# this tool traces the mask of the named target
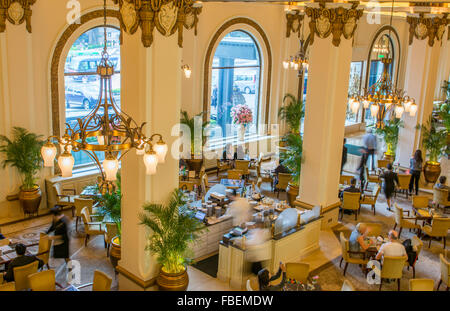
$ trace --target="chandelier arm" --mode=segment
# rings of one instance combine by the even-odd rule
[[[99,169],[102,176],[102,179],[105,180],[105,175],[102,166],[95,153],[95,151],[92,151],[92,153],[84,149],[79,149],[82,151],[86,153],[95,163]]]
[[[126,154],[131,150],[131,148],[126,150],[125,150],[120,153],[120,155],[117,160],[120,161],[121,161],[122,157]]]

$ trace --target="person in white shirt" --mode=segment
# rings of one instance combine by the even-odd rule
[[[385,256],[392,257],[398,257],[407,256],[406,250],[403,244],[401,244],[398,240],[398,234],[396,231],[392,230],[389,233],[389,242],[383,244],[379,250],[378,254],[376,255],[376,259],[379,260],[385,257]]]

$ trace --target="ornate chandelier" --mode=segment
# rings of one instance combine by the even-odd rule
[[[349,98],[349,102],[348,103],[353,113],[357,113],[362,102],[364,108],[368,110],[370,106],[371,117],[376,117],[376,128],[384,128],[384,123],[383,121],[386,115],[386,112],[390,111],[394,113],[396,118],[401,118],[404,112],[409,112],[411,116],[415,116],[417,109],[417,105],[414,99],[408,96],[404,90],[396,88],[392,81],[389,71],[390,66],[392,63],[392,56],[389,43],[389,39],[385,39],[383,35],[372,50],[380,58],[383,65],[383,71],[381,76],[376,83],[364,90],[363,94],[352,94]],[[392,21],[394,1],[392,5],[390,26],[392,26]],[[390,39],[390,29],[389,31],[389,37]]]
[[[288,69],[289,68],[294,70],[298,70],[302,71],[307,70],[309,65],[306,52],[306,45],[305,43],[303,31],[304,27],[304,20],[303,16],[300,15],[301,18],[303,23],[302,24],[301,29],[302,27],[302,32],[300,40],[300,47],[299,51],[288,59],[284,61],[283,60],[283,65],[284,69]],[[299,14],[298,10],[297,12],[296,10],[297,14]]]
[[[67,123],[65,133],[62,137],[50,136],[41,150],[41,154],[44,160],[44,166],[53,167],[57,149],[53,141],[57,142],[60,147],[60,154],[58,158],[58,164],[61,170],[62,177],[71,177],[74,164],[72,153],[82,151],[89,155],[101,172],[101,180],[98,185],[102,194],[115,191],[116,174],[119,168],[119,161],[130,149],[135,148],[138,155],[144,155],[143,160],[146,167],[146,173],[151,175],[156,173],[156,167],[158,163],[164,163],[168,148],[160,134],[153,134],[149,139],[144,135],[143,130],[145,122],[139,126],[134,120],[117,106],[112,93],[112,82],[111,78],[114,73],[114,67],[107,52],[106,15],[106,0],[104,0],[104,47],[101,60],[96,70],[100,77],[100,91],[97,105],[85,117],[77,119],[77,123],[73,127]],[[105,158],[101,164],[96,152],[104,152]],[[155,137],[159,138],[156,143],[152,142]]]

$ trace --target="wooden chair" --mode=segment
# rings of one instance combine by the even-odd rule
[[[370,173],[367,166],[366,165],[365,171],[366,169],[367,183],[367,184],[371,182],[373,183],[377,183],[380,184],[381,182],[381,180],[379,176],[375,174],[370,174]]]
[[[395,224],[393,229],[395,230],[398,226],[400,228],[398,237],[400,238],[401,234],[403,228],[412,229],[417,229],[419,234],[420,234],[421,226],[417,224],[416,223],[417,219],[414,217],[409,217],[410,213],[410,211],[405,211],[401,208],[395,202],[394,207],[394,212]],[[404,217],[403,213],[407,213],[408,217]],[[414,222],[410,221],[414,219]]]
[[[431,242],[433,237],[438,237],[443,239],[443,247],[445,250],[446,244],[446,238],[450,224],[450,218],[433,217],[431,225],[425,225],[422,229],[424,233],[430,237],[429,246],[430,247],[431,246]]]
[[[349,243],[347,239],[345,237],[343,232],[341,232],[340,235],[340,240],[342,255],[342,257],[340,261],[339,267],[341,267],[342,261],[345,261],[345,265],[343,273],[344,277],[346,272],[349,263],[353,264],[362,265],[366,265],[368,261],[369,260],[365,258],[365,253],[363,252],[353,252],[349,250]],[[356,258],[349,256],[353,254],[362,256],[362,258]]]
[[[377,160],[377,168],[381,169],[382,168],[387,168],[387,165],[392,162],[389,160]]]
[[[72,217],[76,216],[75,215],[75,210],[74,199],[78,197],[76,194],[76,190],[74,189],[62,189],[60,183],[54,183],[52,187],[54,192],[56,196],[56,201],[55,205],[59,205],[65,207],[70,207],[72,210]],[[74,194],[72,195],[67,195],[62,193],[64,192],[71,192]]]
[[[261,162],[259,162],[256,168],[258,182],[257,183],[258,187],[260,187],[262,183],[270,183],[272,191],[273,191],[273,178],[270,174],[264,173],[261,172]]]
[[[403,275],[403,268],[408,258],[407,256],[398,257],[394,257],[384,256],[383,259],[383,264],[381,270],[381,276],[379,290],[381,291],[383,280],[384,279],[397,279],[398,291],[400,291],[400,281]]]
[[[371,209],[372,209],[375,216],[376,212],[376,204],[378,196],[380,192],[381,188],[379,184],[377,184],[372,191],[372,193],[370,194],[364,194],[360,203],[362,205],[371,205]]]
[[[355,220],[357,220],[357,217],[360,210],[360,200],[361,194],[359,193],[348,192],[344,191],[343,194],[343,199],[340,210],[341,216],[341,220],[343,217],[344,211],[347,210],[353,211],[355,214]]]
[[[289,173],[279,173],[278,176],[278,182],[275,186],[275,190],[277,191],[277,198],[279,198],[279,195],[280,191],[286,191],[286,189],[288,186],[288,185],[292,178],[292,175]]]
[[[110,291],[111,289],[112,280],[108,275],[101,271],[95,269],[94,274],[93,282],[79,286],[77,289],[81,289],[87,287],[92,286],[92,291]]]
[[[296,279],[294,280],[299,281],[305,284],[307,283],[310,269],[310,265],[306,263],[286,263],[286,277],[292,279]]]
[[[350,185],[351,181],[354,177],[355,176],[347,175],[340,175],[340,178],[339,183],[341,184],[345,184]]]
[[[424,208],[424,209],[428,208],[429,201],[429,197],[428,196],[420,195],[415,195],[413,196],[412,197],[412,206],[415,208]]]
[[[0,246],[5,246],[10,244],[10,240],[7,238],[0,240]]]
[[[377,237],[381,235],[382,231],[382,225],[381,223],[367,222],[365,223],[360,223],[360,225],[362,225],[366,227],[367,229],[367,235]]]
[[[76,198],[74,200],[75,209],[76,223],[76,231],[78,231],[78,224],[81,219],[81,212],[84,207],[88,207],[90,213],[92,214],[93,211],[92,210],[94,202],[92,199]]]
[[[248,160],[235,160],[235,168],[236,170],[240,170],[242,171],[242,175],[247,179],[248,179],[250,173],[249,170],[249,165],[250,161]]]
[[[227,178],[229,179],[233,179],[238,180],[242,179],[242,171],[240,170],[228,170],[227,173],[228,174]]]
[[[55,277],[55,271],[53,270],[45,270],[45,271],[34,273],[29,275],[28,278],[29,285],[31,290],[34,291],[55,291],[56,287],[63,288],[60,284],[56,282]]]
[[[450,206],[450,202],[448,200],[448,191],[447,189],[443,189],[433,188],[433,200],[437,206],[437,207],[441,206],[446,207],[446,206]]]
[[[417,259],[418,261],[419,255],[420,253],[423,248],[423,243],[417,236],[413,236],[411,240],[412,240],[412,245],[416,247],[416,260],[411,266],[408,260],[405,264],[408,268],[411,267],[412,267],[413,271],[413,278],[415,278],[415,266]]]
[[[28,280],[28,276],[32,274],[37,272],[39,263],[37,260],[27,265],[16,267],[13,270],[14,278],[16,291],[20,291],[29,289],[30,288]]]
[[[111,244],[112,239],[116,236],[118,235],[118,228],[116,223],[106,223],[105,226],[106,228],[104,236],[106,247],[106,251],[108,257]]]
[[[351,283],[346,279],[345,279],[341,288],[341,291],[355,291],[355,289]]]
[[[86,237],[85,240],[85,246],[87,246],[88,241],[90,237],[90,236],[103,235],[104,237],[105,232],[102,228],[102,222],[96,222],[92,221],[92,218],[87,207],[86,207],[82,209],[82,215]],[[106,249],[106,245],[105,243],[105,247]]]
[[[408,199],[409,191],[409,185],[411,177],[411,175],[409,174],[397,174],[398,178],[399,184],[398,182],[397,188],[395,192],[395,197],[398,192],[402,192],[405,193],[407,199]]]
[[[211,184],[216,184],[219,182],[210,182],[207,174],[205,174],[202,176],[201,183],[201,187],[203,195],[206,195],[207,191],[211,188]]]
[[[440,280],[436,289],[438,291],[440,287],[440,286],[443,282],[445,286],[446,284],[446,291],[449,291],[450,287],[449,278],[450,280],[450,262],[447,260],[446,259],[442,253],[440,255],[440,266],[441,276]]]
[[[47,266],[47,269],[50,269],[49,264],[50,250],[52,242],[47,235],[41,232],[39,241],[38,252],[36,255],[36,257],[42,260],[44,265]]]
[[[217,168],[216,169],[217,178],[218,177],[220,172],[223,171],[227,171],[227,170],[232,168],[231,160],[226,160],[226,161],[218,159],[216,161]]]
[[[434,280],[430,279],[410,279],[409,282],[410,291],[433,291],[434,289]]]
[[[192,191],[193,191],[195,186],[197,183],[194,181],[179,181],[179,189],[183,190]]]
[[[0,282],[0,292],[5,291],[16,291],[15,282],[10,282],[2,284]]]

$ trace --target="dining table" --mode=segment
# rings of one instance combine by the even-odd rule
[[[27,248],[25,255],[36,255],[29,251],[30,246],[31,247],[40,245],[38,239],[37,241],[33,241],[29,242],[25,241],[19,241],[11,243],[5,247],[4,245],[2,248],[2,255],[0,255],[0,266],[4,265],[6,266],[13,260],[17,257],[17,255],[15,251],[15,246],[20,243],[24,244]]]
[[[230,189],[239,189],[244,187],[244,185],[245,181],[241,179],[227,179],[225,178],[220,180],[220,184],[221,184]]]

